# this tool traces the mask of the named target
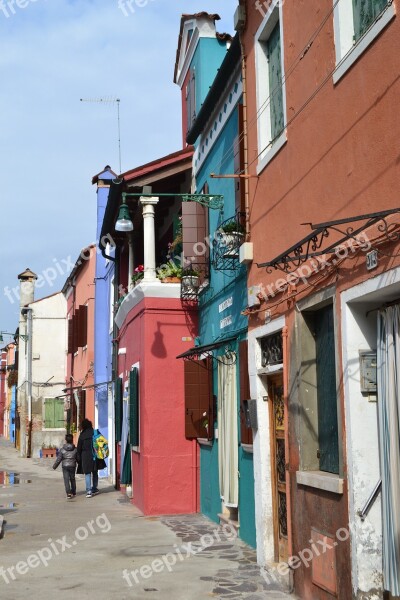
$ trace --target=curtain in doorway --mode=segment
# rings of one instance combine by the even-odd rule
[[[236,368],[235,364],[226,364],[218,362],[218,453],[219,475],[220,494],[225,506],[230,507],[238,507],[238,422],[237,401]]]
[[[378,315],[378,339],[377,360],[378,406],[382,489],[383,556],[384,588],[394,596],[400,596],[400,304],[381,310]]]

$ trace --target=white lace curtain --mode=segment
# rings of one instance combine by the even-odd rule
[[[400,596],[400,304],[381,310],[378,315],[378,338],[377,361],[378,402],[382,495],[383,554],[384,588],[394,596]]]
[[[236,364],[228,364],[218,363],[218,453],[220,494],[225,506],[230,507],[238,507],[238,424],[237,403]]]

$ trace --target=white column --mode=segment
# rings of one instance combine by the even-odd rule
[[[144,275],[143,282],[152,282],[157,281],[156,275],[155,252],[155,240],[154,207],[159,201],[159,197],[140,197],[140,202],[143,208],[144,244]]]

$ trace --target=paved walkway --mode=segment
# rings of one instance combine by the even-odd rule
[[[212,598],[239,600],[278,600],[294,598],[280,591],[276,582],[267,583],[261,575],[255,559],[255,552],[235,537],[228,528],[223,529],[199,515],[145,518],[128,500],[105,481],[100,482],[100,494],[90,499],[85,498],[83,477],[78,476],[78,496],[72,500],[65,499],[61,470],[52,471],[52,460],[22,459],[8,442],[0,437],[0,522],[4,518],[3,533],[0,543],[0,597],[6,600],[24,600],[28,597],[34,600],[66,600],[102,597],[109,598],[151,600],[204,600]]]

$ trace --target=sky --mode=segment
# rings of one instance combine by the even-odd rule
[[[28,267],[43,278],[40,289],[36,289],[35,300],[62,289],[71,264],[75,263],[82,248],[96,240],[96,189],[91,184],[91,178],[108,164],[119,173],[117,104],[113,100],[120,98],[122,172],[179,149],[182,145],[179,88],[172,82],[181,14],[205,11],[220,14],[222,20],[217,23],[217,31],[233,33],[233,16],[238,0],[132,0],[133,13],[124,0],[19,0],[0,0],[0,230],[1,234],[0,291],[0,331],[14,332],[18,324],[17,275]],[[80,102],[81,98],[94,100],[105,98],[109,103]]]

